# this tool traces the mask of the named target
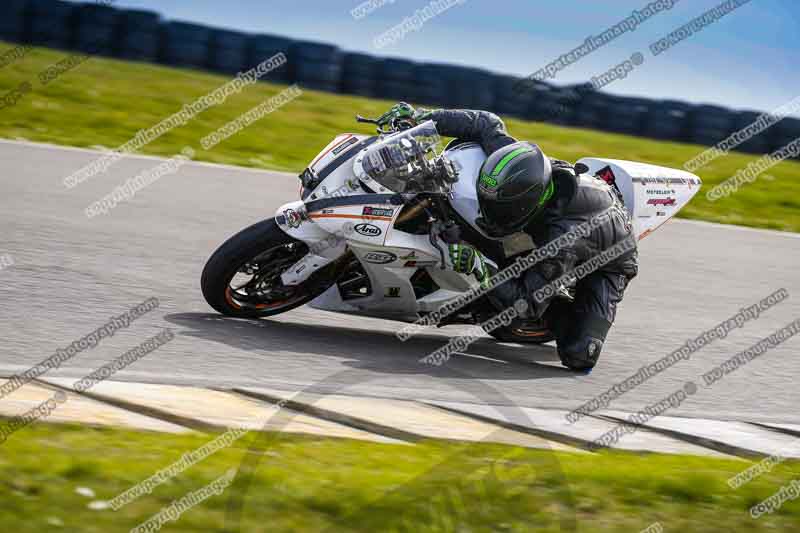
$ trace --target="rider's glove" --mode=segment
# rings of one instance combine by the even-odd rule
[[[475,248],[467,244],[449,244],[448,248],[450,264],[451,269],[462,274],[474,274],[482,287],[487,289],[490,276],[491,276],[490,268],[482,254]]]
[[[423,109],[417,110],[409,104],[404,102],[401,102],[396,104],[388,111],[379,117],[377,120],[378,125],[382,127],[387,125],[391,125],[395,120],[404,120],[414,124],[425,117],[430,112]]]

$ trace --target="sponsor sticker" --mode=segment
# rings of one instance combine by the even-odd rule
[[[369,263],[376,264],[386,264],[391,263],[397,260],[397,256],[393,253],[376,251],[367,252],[364,256],[364,260]]]
[[[376,237],[382,235],[382,230],[378,227],[372,224],[365,223],[361,223],[354,227],[355,232],[361,235],[369,237]]]
[[[356,137],[352,137],[332,151],[332,152],[336,157],[349,147],[359,141]]]
[[[390,217],[389,218],[393,217],[394,213],[394,209],[387,208],[364,207],[362,213],[363,216]]]
[[[677,178],[655,177],[634,177],[631,182],[637,183],[659,185],[695,185],[699,183],[695,178]]]
[[[497,179],[487,174],[482,174],[480,180],[482,185],[488,188],[495,188],[499,185]]]
[[[652,198],[647,201],[647,205],[660,206],[673,206],[677,203],[675,198]]]
[[[302,222],[302,218],[301,214],[296,211],[292,209],[288,209],[284,211],[284,215],[288,226],[291,228],[299,228]]]

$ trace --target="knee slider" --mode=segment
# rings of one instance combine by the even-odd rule
[[[596,338],[587,336],[558,346],[558,353],[563,364],[568,368],[578,370],[591,369],[596,365],[603,347],[603,340]]]
[[[602,351],[605,339],[612,324],[601,316],[593,314],[581,315],[578,321],[580,327],[573,331],[573,336],[568,337],[558,344],[558,352],[564,366],[576,370],[588,370],[593,368],[596,364]]]

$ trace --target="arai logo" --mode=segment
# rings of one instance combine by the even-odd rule
[[[378,227],[372,224],[362,223],[355,226],[354,229],[357,233],[369,237],[376,237],[382,235],[382,230]]]
[[[366,262],[374,264],[388,264],[393,262],[397,260],[397,256],[394,254],[386,252],[373,251],[365,254],[364,259]]]

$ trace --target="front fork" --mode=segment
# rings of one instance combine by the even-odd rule
[[[324,230],[308,218],[304,201],[296,201],[281,206],[276,213],[276,221],[280,229],[295,239],[309,245],[309,253],[282,274],[281,279],[284,285],[290,286],[299,285],[308,280],[311,275],[325,267],[343,255],[346,251],[347,243],[343,232],[336,234]]]

